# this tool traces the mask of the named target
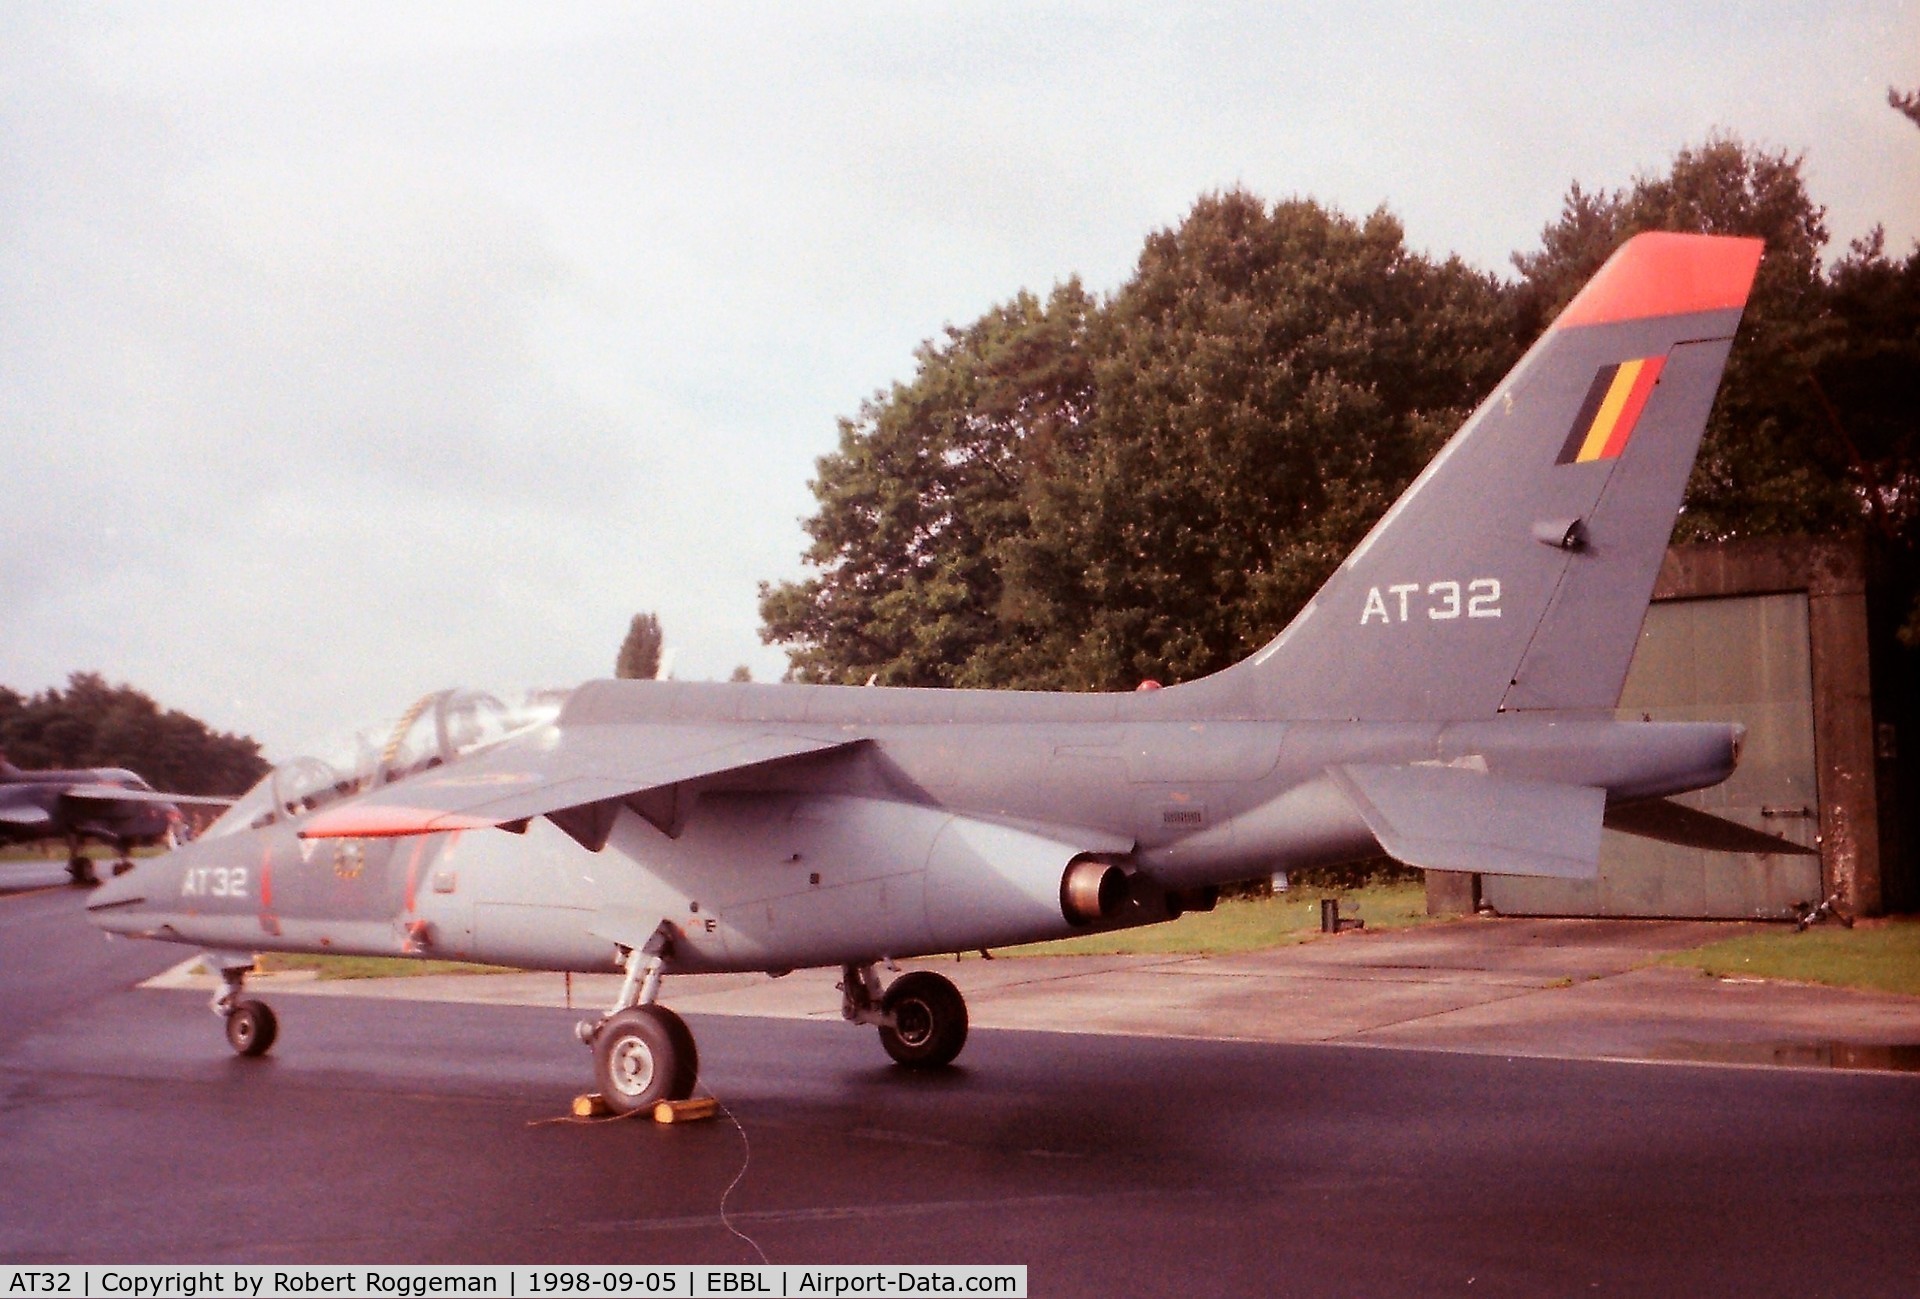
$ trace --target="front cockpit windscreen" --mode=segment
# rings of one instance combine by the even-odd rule
[[[322,807],[451,761],[553,721],[568,692],[553,690],[499,693],[455,688],[424,696],[393,721],[349,731],[280,764],[214,823],[203,838],[266,826],[282,819],[296,819]]]

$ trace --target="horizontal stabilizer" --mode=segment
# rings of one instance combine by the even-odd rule
[[[1577,879],[1594,878],[1597,873],[1605,792],[1596,788],[1492,776],[1476,770],[1430,765],[1401,766],[1350,764],[1329,768],[1328,775],[1354,807],[1387,854],[1407,864],[1424,869]]]
[[[1768,853],[1818,856],[1818,850],[1667,799],[1656,799],[1608,807],[1603,825],[1617,831],[1680,846],[1710,851],[1757,854]]]
[[[543,731],[470,758],[396,783],[316,813],[298,832],[302,838],[383,838],[512,825],[537,817],[622,801],[686,781],[740,771],[862,744],[864,739],[825,739],[786,733],[744,731],[733,725],[663,725],[649,729],[643,746],[636,744],[628,728],[584,726]]]

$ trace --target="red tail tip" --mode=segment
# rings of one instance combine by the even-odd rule
[[[1658,232],[1636,235],[1617,250],[1554,322],[1560,328],[1741,308],[1747,300],[1765,246],[1761,239]]]

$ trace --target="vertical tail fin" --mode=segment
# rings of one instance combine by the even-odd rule
[[[1651,232],[1627,241],[1610,259],[1280,636],[1249,660],[1190,688],[1265,717],[1449,721],[1534,709],[1605,710],[1617,699],[1719,382],[1763,249],[1758,240]]]

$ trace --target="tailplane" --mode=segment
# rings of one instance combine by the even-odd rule
[[[1758,240],[1652,232],[1627,241],[1608,261],[1279,637],[1250,659],[1187,690],[1219,692],[1219,704],[1263,716],[1305,719],[1458,720],[1537,710],[1605,711],[1615,706],[1724,366],[1763,251]]]

